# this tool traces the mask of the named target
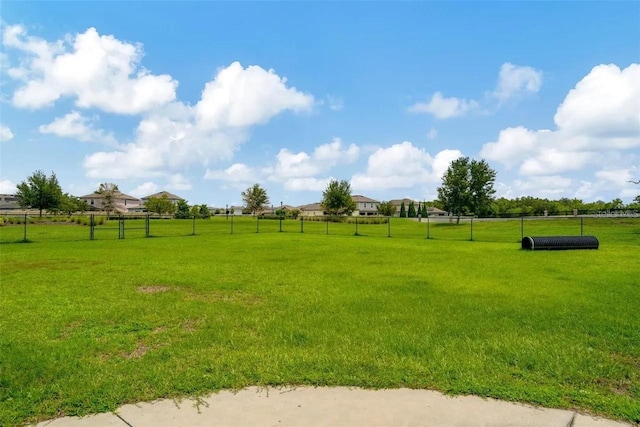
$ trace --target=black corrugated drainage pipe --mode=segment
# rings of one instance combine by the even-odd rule
[[[597,238],[593,236],[557,236],[535,237],[526,236],[522,240],[522,249],[533,250],[556,250],[579,249],[599,249],[599,242]]]

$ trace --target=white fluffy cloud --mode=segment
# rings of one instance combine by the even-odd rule
[[[19,67],[10,68],[7,73],[14,79],[22,81],[23,85],[14,92],[12,100],[14,105],[20,108],[40,108],[50,105],[62,97],[72,97],[79,108],[98,108],[104,111],[123,114],[135,114],[150,110],[175,100],[178,82],[168,75],[153,75],[139,65],[143,52],[141,45],[123,42],[110,35],[100,35],[95,28],[90,28],[83,33],[68,36],[63,40],[48,42],[40,38],[28,35],[26,29],[18,24],[4,28],[3,43],[5,47],[22,51],[25,55]]]
[[[437,92],[432,95],[431,100],[427,103],[419,102],[409,107],[409,112],[418,113],[427,113],[432,115],[439,119],[445,119],[464,115],[471,110],[478,108],[479,105],[477,101],[473,100],[467,100],[453,97],[447,98],[444,97],[441,92]]]
[[[209,179],[222,181],[236,188],[265,179],[269,181],[282,183],[285,189],[292,191],[315,191],[325,188],[330,178],[316,176],[327,173],[334,167],[341,164],[349,164],[357,160],[360,150],[354,143],[345,148],[340,138],[334,138],[331,142],[317,146],[311,154],[304,152],[295,153],[285,148],[281,149],[276,156],[275,161],[271,164],[262,168],[251,167],[245,164],[237,163],[223,170],[206,170],[205,179]]]
[[[138,197],[144,197],[153,194],[157,193],[159,190],[159,186],[153,182],[145,182],[128,192],[132,195]]]
[[[116,144],[116,141],[112,134],[108,133],[101,129],[96,129],[92,126],[95,120],[82,116],[78,111],[73,111],[64,116],[56,118],[54,121],[48,124],[39,126],[39,132],[45,134],[53,134],[62,137],[70,137],[85,142],[94,142],[110,144],[111,145]]]
[[[223,170],[207,170],[204,176],[204,179],[217,180],[224,182],[235,188],[243,188],[260,180],[261,177],[259,172],[247,165],[242,163],[235,163]]]
[[[482,106],[488,103],[495,104],[490,99],[497,98],[499,106],[524,93],[534,93],[540,90],[542,83],[542,72],[529,66],[519,66],[507,62],[501,66],[496,87],[493,91],[486,94],[485,99],[482,103],[473,99],[468,100],[454,97],[444,97],[441,92],[435,92],[428,103],[418,102],[409,107],[408,111],[414,113],[425,113],[430,114],[439,119],[445,119],[463,116],[475,110],[480,110]]]
[[[378,190],[398,188],[408,188],[426,183],[434,183],[439,181],[451,162],[463,154],[457,150],[442,150],[433,157],[423,149],[415,146],[410,142],[406,141],[387,148],[380,148],[369,156],[366,174],[354,174],[351,180],[351,184],[354,190]]]
[[[619,178],[612,181],[611,176],[626,176],[638,161],[638,156],[628,151],[640,147],[640,64],[633,64],[621,70],[617,65],[600,65],[593,68],[568,94],[557,110],[554,119],[557,130],[530,130],[523,127],[508,128],[500,132],[497,141],[485,144],[480,153],[486,159],[499,162],[510,168],[519,167],[519,174],[528,178],[517,182],[517,188],[524,190],[538,189],[540,193],[552,195],[565,191],[573,184],[576,194],[596,196],[600,190],[600,182],[606,181],[610,187],[616,188],[621,194],[625,194],[630,184]],[[568,178],[567,174],[585,169],[587,166],[593,170],[592,178],[594,182]]]
[[[501,66],[497,86],[492,95],[497,98],[501,104],[522,93],[535,93],[540,90],[542,83],[543,72],[528,66],[518,66],[510,63],[506,63]]]
[[[195,111],[198,127],[205,130],[217,130],[227,128],[244,128],[259,124],[266,123],[269,119],[286,110],[297,112],[310,110],[314,103],[313,96],[298,91],[294,88],[286,86],[286,78],[280,77],[272,70],[265,70],[258,66],[250,66],[244,69],[239,62],[234,62],[228,67],[221,69],[213,81],[207,83],[202,93],[201,99],[195,107]]]
[[[285,79],[279,77],[272,71],[266,71],[256,66],[244,68],[238,63],[234,63],[220,71],[214,80],[206,85],[200,102],[193,108],[178,102],[169,104],[149,114],[139,122],[134,142],[119,147],[116,151],[94,153],[85,159],[84,165],[90,177],[111,177],[118,178],[156,176],[160,170],[175,170],[194,164],[206,165],[213,161],[231,159],[236,148],[247,139],[250,127],[261,124],[286,110],[297,112],[312,108],[314,98],[285,86]]]
[[[0,181],[0,194],[15,194],[17,191],[17,185],[11,181],[9,180],[4,180]]]
[[[10,128],[8,126],[4,125],[0,125],[0,142],[4,142],[13,139],[14,135]]]

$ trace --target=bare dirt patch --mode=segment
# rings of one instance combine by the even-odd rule
[[[137,289],[139,292],[147,294],[156,293],[160,293],[169,291],[171,289],[170,286],[164,285],[148,285],[146,286],[139,286]]]

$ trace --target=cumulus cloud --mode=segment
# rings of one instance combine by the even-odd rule
[[[17,191],[17,185],[11,181],[9,180],[1,180],[0,183],[0,194],[15,194]]]
[[[54,121],[48,124],[39,126],[39,132],[45,134],[53,134],[62,137],[70,137],[85,142],[97,142],[112,145],[116,144],[116,140],[111,133],[107,133],[101,129],[96,129],[92,126],[95,120],[82,116],[78,111],[73,111],[64,116],[56,118]]]
[[[158,193],[159,189],[158,185],[153,182],[145,182],[128,192],[132,195],[141,198],[153,194]]]
[[[497,85],[492,95],[499,100],[501,104],[506,102],[516,96],[523,93],[536,93],[541,89],[543,75],[542,71],[537,70],[529,66],[519,66],[507,62],[502,65],[500,69]]]
[[[500,162],[509,168],[518,167],[519,174],[528,178],[530,184],[520,181],[520,188],[529,189],[531,184],[549,194],[561,194],[572,183],[577,194],[594,195],[601,191],[598,182],[607,181],[609,185],[621,192],[626,191],[622,179],[609,180],[611,170],[615,171],[630,170],[639,159],[628,150],[640,147],[640,64],[633,64],[621,70],[617,65],[600,65],[593,68],[567,95],[554,116],[555,130],[531,130],[521,127],[504,129],[499,133],[497,141],[484,144],[480,153],[486,159]],[[592,169],[594,182],[583,180],[571,180],[563,175],[583,170],[588,167]],[[545,175],[554,178],[544,179]]]
[[[351,184],[354,190],[368,190],[400,188],[410,188],[417,184],[434,183],[439,181],[451,162],[463,154],[458,150],[442,150],[433,157],[423,149],[415,146],[409,140],[386,148],[380,148],[369,156],[366,173],[352,175]]]
[[[473,111],[484,109],[492,99],[497,99],[500,106],[509,100],[515,98],[524,93],[534,93],[540,90],[542,83],[542,72],[529,66],[519,66],[507,62],[501,66],[496,87],[493,91],[486,93],[482,103],[473,99],[469,100],[455,97],[444,97],[442,93],[438,91],[433,94],[429,102],[418,102],[409,107],[408,111],[414,113],[425,113],[430,114],[439,119],[446,119],[463,116]]]
[[[4,125],[0,125],[0,142],[4,142],[13,139],[14,135],[10,128],[8,126]]]
[[[293,87],[286,87],[286,78],[280,77],[271,69],[267,71],[258,66],[250,66],[244,69],[239,62],[234,62],[229,66],[220,70],[214,80],[206,84],[200,100],[195,108],[198,127],[205,130],[217,130],[222,128],[237,127],[241,128],[266,123],[269,119],[286,110],[297,112],[309,110],[314,104],[313,96],[298,91]]]
[[[473,100],[467,100],[453,97],[447,98],[444,97],[441,92],[437,92],[432,95],[431,99],[428,103],[420,102],[416,103],[409,108],[408,111],[414,113],[427,113],[432,115],[439,119],[445,119],[464,115],[471,110],[478,108],[479,105],[477,101]]]
[[[243,188],[256,182],[261,179],[260,173],[244,163],[235,163],[223,170],[207,170],[204,176],[204,179],[217,180],[225,182],[237,188]]]
[[[330,95],[327,95],[327,103],[330,109],[334,111],[339,111],[343,109],[344,107],[344,102],[341,98]]]
[[[179,173],[169,175],[167,182],[167,188],[171,190],[177,190],[175,191],[184,190],[189,190],[193,187],[188,178]]]
[[[360,149],[356,144],[345,146],[340,138],[334,138],[331,142],[319,145],[310,154],[306,152],[293,152],[286,148],[281,149],[277,154],[274,161],[261,168],[251,166],[241,163],[236,163],[223,170],[206,170],[205,179],[218,180],[237,188],[263,180],[282,183],[285,189],[292,191],[315,191],[325,188],[330,178],[317,176],[328,173],[336,165],[353,163],[359,157]]]
[[[238,147],[247,140],[250,128],[263,123],[286,110],[297,112],[309,109],[313,106],[313,97],[285,86],[286,79],[278,77],[272,70],[268,71],[256,66],[244,68],[237,62],[221,70],[212,82],[207,83],[200,101],[193,107],[177,102],[168,104],[144,117],[137,126],[135,141],[121,146],[115,151],[94,153],[85,159],[84,166],[89,176],[134,177],[156,176],[162,170],[175,170],[194,164],[208,165],[211,161],[230,160]]]
[[[123,114],[136,114],[147,111],[175,100],[178,82],[168,75],[154,75],[139,65],[143,55],[142,45],[120,41],[111,35],[100,35],[95,28],[89,28],[83,33],[68,36],[63,40],[51,42],[28,34],[25,28],[20,25],[6,26],[3,35],[3,44],[6,48],[17,49],[25,54],[20,65],[9,69],[8,73],[10,77],[23,83],[13,94],[12,101],[16,107],[36,109],[51,105],[63,96],[75,99],[76,106],[83,108],[98,108],[104,111]]]

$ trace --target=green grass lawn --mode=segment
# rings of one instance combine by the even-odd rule
[[[325,385],[428,388],[455,394],[473,394],[552,407],[571,408],[640,424],[640,220],[585,219],[584,232],[600,238],[599,251],[520,251],[521,222],[474,222],[474,242],[469,241],[470,224],[430,223],[430,240],[425,239],[427,224],[398,219],[391,222],[391,238],[387,238],[388,225],[361,225],[355,238],[353,224],[331,224],[307,222],[300,234],[300,221],[283,221],[284,233],[279,233],[279,221],[261,221],[256,235],[256,220],[234,220],[234,235],[224,217],[196,222],[196,235],[192,237],[192,221],[154,220],[151,225],[152,238],[144,238],[144,221],[132,222],[124,240],[118,240],[117,221],[110,221],[96,232],[96,241],[88,241],[89,228],[77,225],[29,225],[29,243],[11,243],[22,239],[22,226],[0,226],[0,425],[16,425],[66,415],[78,415],[111,410],[124,403],[171,397],[199,395],[220,389],[259,385]],[[580,234],[578,219],[554,221],[525,221],[525,235]]]

